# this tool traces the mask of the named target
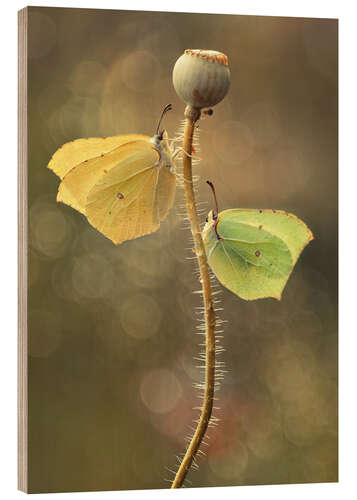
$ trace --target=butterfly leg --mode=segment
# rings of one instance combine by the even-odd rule
[[[188,153],[181,147],[178,148],[174,151],[172,156],[173,158],[173,159],[181,153],[183,153],[188,157],[193,158],[193,155],[192,155]]]
[[[172,139],[171,138],[170,148],[172,148],[175,142],[182,141],[184,136],[182,135],[184,134],[181,134],[176,137]]]
[[[162,160],[162,155],[160,150],[156,148],[153,148],[158,152],[159,156],[159,157],[154,166],[159,166]]]

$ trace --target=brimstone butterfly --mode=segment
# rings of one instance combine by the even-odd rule
[[[296,216],[280,210],[238,209],[225,210],[219,213],[215,191],[212,183],[207,181],[213,191],[216,202],[216,210],[210,211],[202,235],[209,265],[219,281],[227,288],[237,295],[246,300],[251,300],[270,297],[280,300],[282,292],[297,260],[305,246],[313,239],[313,235],[309,228]]]
[[[159,131],[162,118],[173,107],[169,105],[164,108],[155,135],[151,138],[145,135],[131,134],[112,137],[80,139],[64,144],[53,156],[47,167],[62,179],[58,190],[57,201],[67,204],[85,215],[92,226],[109,238],[116,244],[154,232],[159,228],[161,222],[167,215],[174,201],[176,182],[174,157],[166,131]]]

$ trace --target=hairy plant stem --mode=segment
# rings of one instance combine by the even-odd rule
[[[186,122],[185,123],[183,145],[184,152],[183,159],[184,186],[186,201],[186,209],[189,220],[194,243],[194,251],[196,255],[199,267],[203,298],[204,307],[205,329],[205,367],[204,398],[199,421],[197,427],[174,479],[171,488],[179,488],[182,486],[186,476],[198,451],[207,429],[212,412],[214,396],[215,374],[215,331],[216,319],[212,295],[209,271],[206,254],[202,238],[195,198],[192,175],[192,145],[196,121],[200,118],[200,111],[194,108],[188,106],[185,111]]]

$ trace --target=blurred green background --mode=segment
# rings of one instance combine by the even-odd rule
[[[202,372],[196,368],[201,337],[195,335],[199,295],[191,293],[199,287],[190,248],[190,236],[182,217],[183,192],[178,188],[175,207],[158,232],[117,247],[90,226],[82,215],[55,201],[59,180],[46,166],[53,152],[65,142],[81,137],[141,133],[153,136],[162,107],[171,101],[175,109],[164,120],[171,138],[177,133],[185,107],[176,96],[171,81],[172,67],[185,48],[204,48],[222,51],[229,56],[232,81],[228,97],[200,125],[201,163],[196,167],[202,212],[210,210],[213,201],[205,180],[215,182],[221,209],[240,207],[283,209],[294,213],[309,225],[316,237],[302,254],[280,302],[270,299],[248,303],[222,289],[220,318],[227,320],[220,359],[226,363],[227,372],[217,398],[219,426],[212,428],[199,470],[188,474],[193,486],[213,486],[337,481],[337,39],[337,20],[46,8],[29,7],[29,373],[29,490],[35,492],[157,488],[168,488],[178,453],[183,453],[201,395],[193,385],[202,381]]]

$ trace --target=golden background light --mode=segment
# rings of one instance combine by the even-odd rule
[[[119,308],[120,314],[120,320],[123,330],[129,335],[138,339],[145,339],[156,334],[161,325],[162,317],[161,309],[154,299],[148,295],[142,293],[129,296],[122,303]]]
[[[151,411],[157,413],[166,413],[173,409],[179,401],[182,395],[182,390],[180,382],[173,372],[166,369],[160,369],[146,373],[141,383],[140,392],[142,400],[146,407]]]

